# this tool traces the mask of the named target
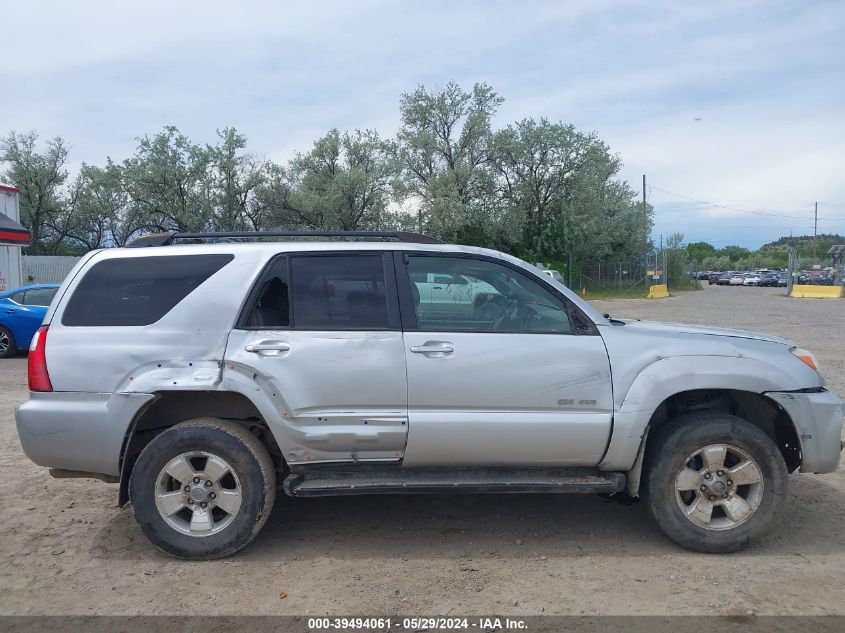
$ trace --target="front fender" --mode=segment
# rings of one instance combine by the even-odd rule
[[[753,358],[722,356],[680,356],[658,360],[648,365],[637,374],[615,414],[611,439],[604,457],[599,467],[605,470],[620,471],[630,470],[635,462],[644,434],[655,411],[668,398],[680,392],[703,389],[724,389],[746,391],[759,394],[768,391],[786,391],[799,389],[807,385],[799,385],[793,376],[776,366]]]

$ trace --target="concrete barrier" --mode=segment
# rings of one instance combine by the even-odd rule
[[[657,284],[650,286],[648,295],[647,296],[648,299],[666,298],[670,296],[667,284]]]
[[[792,288],[791,296],[801,298],[842,298],[845,294],[843,285],[831,286],[794,284]]]

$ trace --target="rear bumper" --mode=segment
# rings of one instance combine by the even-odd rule
[[[782,392],[769,392],[765,394],[783,407],[790,416],[795,425],[801,442],[802,461],[800,472],[827,473],[837,470],[843,445],[842,441],[843,419],[845,412],[845,404],[838,396],[828,391],[810,393]]]
[[[128,428],[138,411],[155,396],[151,394],[115,394],[68,392],[32,392],[28,401],[16,408],[16,424],[21,444],[26,455],[36,464],[54,469],[120,476],[119,462],[122,445]]]

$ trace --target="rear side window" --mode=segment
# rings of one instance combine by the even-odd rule
[[[337,255],[292,257],[291,261],[294,328],[299,329],[388,329],[388,313],[383,258],[379,255]]]
[[[102,261],[92,266],[77,287],[64,310],[62,324],[68,326],[141,326],[155,323],[200,285],[234,258],[232,254],[206,254],[121,258]]]
[[[27,290],[23,299],[23,303],[26,305],[37,306],[49,306],[53,298],[57,291],[57,288],[39,288],[37,289],[31,289]]]
[[[310,330],[374,330],[399,328],[398,306],[396,300],[395,283],[391,284],[385,273],[385,259],[382,253],[361,255],[332,254],[296,255],[276,259],[265,272],[253,291],[253,297],[242,317],[240,327],[259,330],[285,329]]]

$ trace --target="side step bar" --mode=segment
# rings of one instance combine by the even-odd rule
[[[590,469],[411,469],[391,468],[386,470],[371,469],[358,471],[354,470],[314,470],[292,473],[284,480],[283,487],[286,494],[293,497],[306,497],[375,494],[417,494],[436,493],[447,494],[470,493],[613,493],[624,491],[626,480],[624,473],[606,472]]]

